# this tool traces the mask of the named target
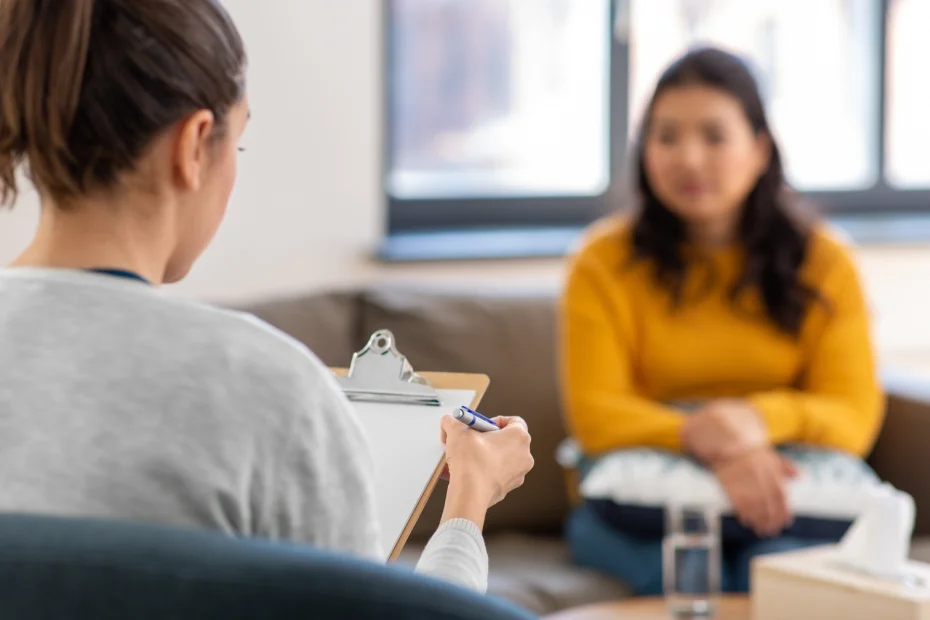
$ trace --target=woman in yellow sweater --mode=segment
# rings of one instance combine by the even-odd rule
[[[862,289],[849,252],[821,226],[795,213],[755,79],[740,59],[716,49],[700,49],[683,56],[662,74],[647,110],[637,150],[639,209],[627,219],[613,218],[596,225],[572,263],[562,305],[563,373],[569,429],[588,460],[624,448],[653,447],[691,456],[714,473],[729,498],[738,521],[753,534],[736,545],[724,540],[725,590],[746,591],[749,559],[754,555],[823,541],[782,535],[792,520],[785,487],[796,468],[776,447],[786,443],[807,444],[863,457],[869,452],[881,424],[882,406]],[[587,504],[571,517],[567,533],[577,562],[616,574],[640,593],[661,592],[661,525],[650,535],[640,525],[606,518]]]

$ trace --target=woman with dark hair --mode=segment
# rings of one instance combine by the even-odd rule
[[[780,155],[767,122],[763,103],[752,74],[740,59],[719,49],[703,48],[684,55],[662,74],[647,109],[636,152],[639,207],[635,214],[598,223],[573,261],[562,302],[563,375],[569,428],[589,463],[611,451],[649,447],[694,459],[715,475],[747,535],[724,541],[724,588],[744,592],[748,587],[748,560],[761,553],[824,542],[823,537],[794,537],[786,484],[796,473],[795,465],[777,448],[795,443],[862,458],[870,450],[882,420],[882,396],[877,379],[866,304],[850,252],[821,224],[799,215],[785,181]],[[567,532],[577,561],[615,574],[641,593],[661,592],[661,522],[648,526],[606,514],[589,500],[571,518]]]
[[[23,166],[42,197],[42,213],[34,240],[9,268],[0,270],[0,431],[1,511],[117,518],[217,530],[233,535],[290,540],[383,561],[372,458],[359,419],[329,370],[300,343],[252,317],[168,296],[158,287],[183,278],[214,236],[224,216],[236,177],[239,140],[250,115],[246,91],[244,43],[228,14],[217,0],[3,0],[0,4],[0,207],[14,203]],[[436,435],[445,445],[450,480],[443,519],[419,560],[418,571],[479,590],[487,588],[488,558],[481,531],[487,509],[519,485],[533,464],[527,427],[519,418],[499,418],[500,432],[479,434],[446,415]]]

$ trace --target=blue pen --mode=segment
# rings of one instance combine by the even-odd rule
[[[491,420],[466,406],[461,406],[452,414],[455,418],[475,430],[482,432],[496,431],[500,428]]]

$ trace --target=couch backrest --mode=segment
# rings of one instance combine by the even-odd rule
[[[360,295],[351,293],[330,293],[326,294],[287,297],[254,304],[241,309],[255,315],[305,344],[328,366],[347,366],[352,354],[359,349],[361,310],[362,299]]]
[[[399,349],[417,370],[486,373],[492,381],[480,408],[485,415],[520,415],[529,422],[536,465],[523,486],[490,511],[485,531],[509,529],[546,532],[560,531],[568,508],[564,478],[554,459],[555,449],[564,437],[555,364],[555,291],[522,291],[448,290],[405,288],[382,288],[357,294],[327,294],[267,302],[246,309],[305,343],[329,366],[347,366],[353,352],[361,348],[372,332],[386,327],[394,333]],[[440,518],[446,490],[442,483],[433,495],[414,532],[414,538],[431,535]]]

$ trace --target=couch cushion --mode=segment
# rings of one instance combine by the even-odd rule
[[[621,582],[594,571],[575,566],[571,562],[565,542],[555,537],[541,537],[512,534],[502,534],[488,538],[487,544],[490,560],[489,593],[513,602],[537,614],[544,615],[568,608],[598,602],[615,600],[629,596],[631,592]],[[406,546],[399,560],[402,564],[414,565],[422,551],[422,544],[412,543]]]
[[[516,292],[449,291],[395,288],[370,291],[365,294],[362,313],[362,332],[368,334],[384,327],[393,331],[398,348],[418,371],[438,371],[484,373],[491,377],[490,387],[480,407],[485,416],[520,415],[527,420],[532,436],[536,465],[523,486],[489,511],[486,528],[488,532],[519,528],[523,531],[559,531],[567,511],[566,488],[554,456],[558,444],[565,436],[561,418],[555,366],[555,314],[554,291]],[[430,535],[438,523],[444,499],[444,487],[440,487],[433,495],[414,532],[414,538]]]
[[[240,308],[278,328],[305,344],[328,366],[347,367],[353,355],[365,342],[359,342],[359,300],[357,295],[348,293],[331,293],[276,299]]]

